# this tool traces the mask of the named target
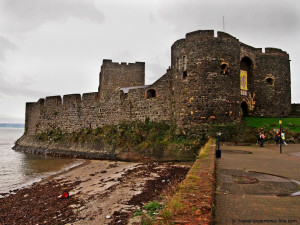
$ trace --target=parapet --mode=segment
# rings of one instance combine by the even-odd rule
[[[81,95],[79,94],[70,94],[68,95],[64,95],[63,98],[63,104],[68,105],[77,104],[81,102]]]
[[[129,63],[128,64],[125,62],[117,63],[119,62],[112,62],[112,60],[108,59],[104,59],[103,61],[102,68],[114,69],[118,69],[126,67],[126,68],[131,69],[136,69],[145,70],[145,62],[141,62]]]
[[[82,101],[83,103],[88,102],[94,102],[98,101],[99,97],[99,93],[97,92],[92,92],[90,93],[84,93],[82,96]]]
[[[221,39],[230,39],[235,41],[239,41],[237,38],[227,33],[218,31],[217,33],[217,37]]]
[[[288,56],[287,52],[280,50],[282,49],[273,48],[267,47],[269,48],[265,48],[265,54],[272,54],[277,55]]]
[[[34,108],[37,104],[36,102],[26,102],[26,112],[29,108],[30,109]]]
[[[250,51],[257,54],[260,53],[262,53],[262,48],[256,48],[249,45],[245,44],[241,42],[240,41],[240,45],[242,49],[246,49],[244,50]]]
[[[62,99],[61,96],[49,96],[47,97],[46,98],[45,105],[48,106],[54,106],[58,105],[62,103]]]
[[[214,30],[200,30],[192,32],[186,34],[186,40],[189,41],[193,41],[201,39],[213,39],[214,37]]]
[[[227,33],[218,31],[217,33],[217,37],[214,36],[214,30],[196,30],[198,31],[191,32],[186,34],[186,37],[187,38],[178,40],[172,45],[172,49],[184,45],[186,41],[189,42],[197,41],[201,40],[219,38],[217,39],[231,40],[235,41],[239,41],[237,38]]]
[[[176,41],[175,41],[172,46],[171,49],[171,51],[175,50],[176,48],[180,48],[184,47],[186,43],[186,39],[180,39]]]
[[[44,105],[45,103],[45,99],[44,98],[40,98],[37,103],[40,105]]]

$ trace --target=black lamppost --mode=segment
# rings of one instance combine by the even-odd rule
[[[221,158],[221,154],[220,143],[220,136],[223,134],[219,132],[217,134],[217,145],[216,154],[216,158]]]

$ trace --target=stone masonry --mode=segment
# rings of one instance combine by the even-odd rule
[[[239,122],[244,115],[249,115],[267,117],[279,117],[279,101],[281,104],[284,115],[288,115],[291,110],[290,64],[289,55],[280,49],[266,48],[264,52],[259,48],[255,48],[242,43],[234,37],[224,32],[218,32],[215,38],[213,30],[200,30],[191,33],[187,33],[185,38],[177,41],[171,46],[171,65],[164,75],[151,85],[145,85],[145,63],[141,62],[131,63],[116,63],[109,60],[103,60],[100,75],[98,92],[47,97],[26,105],[25,134],[31,135],[53,129],[59,129],[65,132],[72,132],[84,128],[94,128],[110,124],[115,124],[123,121],[144,120],[148,118],[154,121],[163,121],[187,128],[191,126],[217,122]]]

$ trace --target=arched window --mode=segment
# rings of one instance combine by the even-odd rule
[[[146,97],[147,99],[151,98],[155,98],[156,96],[156,90],[154,89],[148,89],[146,93]]]

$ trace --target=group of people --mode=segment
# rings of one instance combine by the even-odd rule
[[[276,143],[277,144],[282,144],[287,145],[287,143],[285,141],[285,133],[282,131],[278,130],[278,131],[275,137]],[[260,147],[264,147],[264,142],[266,137],[265,136],[263,132],[260,132],[259,136],[258,141],[260,145]]]

